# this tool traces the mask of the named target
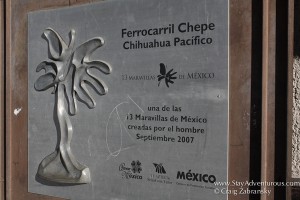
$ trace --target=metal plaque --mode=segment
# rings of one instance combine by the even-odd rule
[[[227,190],[223,186],[228,179],[228,75],[229,71],[228,32],[228,0],[112,0],[103,2],[60,9],[33,12],[28,14],[28,96],[29,100],[28,133],[28,188],[29,192],[78,200],[110,200],[114,199],[131,200],[180,200],[184,199],[195,200],[227,199]]]

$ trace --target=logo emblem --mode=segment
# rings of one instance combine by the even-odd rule
[[[141,162],[138,160],[131,162],[131,167],[127,167],[125,163],[121,163],[119,167],[119,171],[121,172],[122,176],[122,178],[131,179],[143,179],[142,175],[136,173],[140,173],[142,171]]]
[[[178,78],[173,75],[177,74],[177,72],[173,72],[173,69],[172,69],[167,72],[167,70],[165,64],[161,63],[160,64],[160,75],[156,76],[158,77],[158,82],[159,80],[158,86],[160,86],[160,84],[163,79],[165,79],[165,83],[167,87],[169,87],[169,83],[173,84],[174,82],[173,80]]]
[[[156,173],[161,174],[166,174],[166,172],[162,164],[163,163],[157,164],[158,163],[153,163],[156,169]]]
[[[131,169],[133,173],[140,173],[142,170],[141,166],[141,162],[138,160],[136,161],[132,161],[131,164],[132,168]]]

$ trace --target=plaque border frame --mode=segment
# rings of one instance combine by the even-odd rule
[[[6,197],[9,199],[53,200],[58,198],[29,193],[27,188],[28,173],[28,145],[27,140],[28,113],[27,82],[28,78],[27,73],[27,13],[33,11],[54,8],[58,8],[86,3],[97,2],[94,0],[46,0],[42,1],[36,0],[8,0],[5,2],[6,18],[6,42],[5,46],[6,58],[6,98],[6,117],[5,121],[6,125]],[[250,165],[250,159],[244,160],[250,155],[250,141],[249,136],[250,130],[243,124],[250,123],[250,117],[244,117],[245,113],[251,113],[251,91],[250,87],[247,91],[240,89],[251,82],[251,19],[251,1],[243,0],[237,1],[233,0],[229,0],[229,67],[229,109],[228,174],[229,180],[244,180],[249,177]],[[14,112],[15,109],[22,109],[17,115]],[[229,195],[229,200],[234,199],[234,196]],[[247,199],[246,195],[241,199]],[[244,26],[248,28],[241,29]],[[248,137],[243,136],[248,135]]]

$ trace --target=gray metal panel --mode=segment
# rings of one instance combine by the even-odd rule
[[[29,14],[28,58],[29,88],[29,132],[29,192],[80,200],[119,199],[133,200],[138,199],[153,200],[170,199],[175,200],[188,199],[195,200],[226,199],[225,195],[214,195],[215,184],[200,181],[199,174],[197,180],[182,179],[182,173],[206,174],[215,176],[217,181],[227,181],[228,107],[228,0],[162,0],[140,1],[135,0],[117,1],[113,0],[104,2],[62,9],[34,12]],[[76,159],[90,168],[92,182],[90,184],[67,186],[49,186],[36,181],[35,177],[39,164],[44,157],[54,151],[57,141],[57,132],[54,121],[54,109],[55,97],[50,89],[44,92],[39,92],[34,89],[34,83],[42,73],[36,73],[35,69],[42,61],[48,59],[48,44],[41,36],[47,27],[54,28],[67,42],[69,30],[74,29],[76,33],[75,47],[94,37],[102,37],[105,42],[104,46],[96,50],[92,56],[94,60],[100,59],[110,64],[112,71],[109,75],[98,74],[108,87],[108,94],[101,96],[90,90],[97,104],[94,109],[90,109],[84,104],[78,101],[78,114],[70,117],[74,132],[71,147]],[[167,34],[133,37],[122,37],[122,29],[139,30],[168,27],[174,23],[174,33]],[[200,31],[183,33],[178,31],[179,24],[188,22],[192,24],[215,24],[214,30],[207,30],[202,35]],[[144,43],[158,41],[170,41],[170,47],[141,48],[137,49],[124,49],[123,44],[128,41]],[[212,38],[212,44],[205,44],[182,46],[178,44],[174,47],[174,37],[189,39],[197,37],[204,38]],[[160,62],[166,66],[166,73],[173,69],[172,73],[176,71],[174,82],[167,87],[164,76],[159,85],[158,75],[161,75]],[[145,136],[155,136],[164,138],[174,138],[175,142],[158,141],[137,139],[137,134]],[[182,116],[207,119],[207,123],[193,122],[180,122]],[[176,131],[176,127],[187,128],[190,132],[196,129],[201,133],[191,133]],[[179,122],[170,121],[172,116],[179,117]],[[136,115],[154,117],[141,120]],[[154,127],[165,127],[163,131],[154,131]],[[173,106],[180,107],[181,111],[173,111]],[[180,136],[185,138],[184,142],[178,142]],[[162,110],[169,106],[170,111]],[[135,130],[133,124],[136,129],[152,129],[150,130]],[[137,165],[138,160],[142,165]]]

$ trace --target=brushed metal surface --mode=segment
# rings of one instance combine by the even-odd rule
[[[222,189],[213,182],[227,181],[228,125],[228,1],[187,0],[115,1],[104,2],[62,9],[34,12],[29,14],[28,62],[29,84],[29,125],[28,129],[29,145],[29,191],[31,192],[73,199],[128,199],[200,199],[223,199],[227,196],[216,189]],[[55,113],[49,114],[55,106],[55,95],[50,95],[51,91],[37,92],[34,87],[34,83],[41,74],[35,72],[35,68],[44,59],[48,57],[47,45],[40,34],[48,27],[52,27],[66,42],[67,34],[72,28],[76,33],[75,47],[92,38],[101,36],[106,43],[92,54],[91,60],[103,60],[113,68],[113,72],[108,76],[104,76],[98,71],[91,68],[91,73],[99,76],[109,89],[106,95],[100,96],[92,90],[90,92],[98,106],[91,110],[82,102],[77,104],[78,114],[70,117],[73,127],[74,134],[71,145],[72,151],[77,160],[89,166],[92,182],[88,184],[63,187],[38,181],[35,176],[40,161],[48,154],[53,152],[57,139],[57,132],[54,121]]]

